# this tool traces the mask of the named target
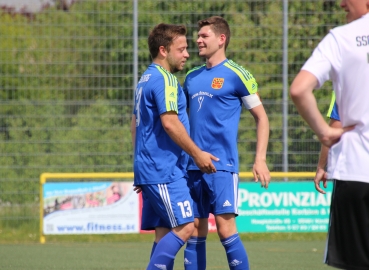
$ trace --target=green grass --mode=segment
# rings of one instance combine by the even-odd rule
[[[26,270],[60,269],[145,269],[150,253],[152,243],[149,240],[144,242],[100,243],[57,243],[37,244],[4,244],[0,245],[0,269],[28,269]],[[256,270],[322,270],[328,268],[322,263],[324,248],[324,241],[279,241],[245,241],[244,244],[248,253],[251,269]],[[218,241],[211,240],[207,242],[207,269],[228,269],[224,250],[222,246]],[[183,247],[177,255],[175,263],[175,269],[183,269]]]
[[[135,269],[145,269],[149,259],[153,238],[153,234],[94,235],[68,235],[60,236],[56,235],[46,236],[46,244],[39,244],[39,233],[34,229],[34,225],[0,228],[0,269],[23,269],[27,270],[66,269]],[[329,269],[322,263],[325,244],[326,233],[264,233],[262,234],[241,234],[241,238],[248,253],[250,264],[252,270],[318,270]],[[207,248],[207,269],[228,269],[225,253],[223,247],[218,240],[218,236],[213,233],[208,235]],[[183,269],[183,247],[176,256],[175,269]]]

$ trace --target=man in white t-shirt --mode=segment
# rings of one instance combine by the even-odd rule
[[[328,178],[334,180],[330,216],[330,224],[324,262],[331,266],[344,269],[369,269],[369,0],[342,0],[340,5],[347,13],[348,24],[332,29],[319,44],[292,83],[290,91],[291,97],[301,115],[316,134],[322,143],[330,148],[328,159]],[[335,128],[328,125],[318,109],[313,90],[322,86],[327,79],[332,81],[342,127]]]

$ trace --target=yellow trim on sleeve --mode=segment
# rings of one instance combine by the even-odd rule
[[[331,103],[330,104],[328,112],[326,116],[330,118],[333,110],[334,106],[336,100],[335,93],[336,92],[332,91]]]
[[[257,93],[258,87],[258,85],[255,79],[251,73],[242,67],[230,60],[228,62],[224,64],[225,66],[229,68],[237,74],[246,87],[250,94],[254,94]]]
[[[159,71],[163,76],[164,80],[165,99],[166,107],[167,112],[168,111],[175,111],[178,115],[178,82],[176,77],[158,65],[157,67]]]

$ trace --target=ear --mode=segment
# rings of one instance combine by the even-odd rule
[[[167,56],[167,52],[164,46],[160,46],[159,49],[159,53],[158,54],[165,58]]]
[[[225,44],[226,40],[226,38],[225,34],[220,34],[219,37],[219,44],[220,46]]]

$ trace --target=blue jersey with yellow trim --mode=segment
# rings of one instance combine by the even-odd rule
[[[134,185],[166,183],[172,182],[183,178],[186,173],[186,169],[188,162],[188,156],[169,136],[164,129],[161,122],[160,115],[166,112],[173,111],[177,112],[179,118],[189,133],[189,123],[186,111],[186,98],[182,89],[176,77],[165,69],[156,64],[151,64],[143,74],[138,83],[135,93],[135,103],[133,113],[136,117],[136,135],[134,159]]]
[[[258,86],[254,77],[247,70],[230,60],[227,59],[218,65],[209,69],[204,65],[193,69],[188,72],[183,87],[187,97],[191,130],[190,134],[195,143],[204,151],[206,151],[221,159],[217,162],[213,162],[217,170],[223,170],[238,173],[239,167],[237,141],[238,126],[243,102],[241,98],[256,93]],[[190,158],[188,170],[199,170],[194,161]]]
[[[332,94],[330,106],[328,111],[327,116],[328,117],[332,119],[340,121],[340,118],[338,112],[338,107],[336,102],[335,93],[336,92],[332,91]]]

